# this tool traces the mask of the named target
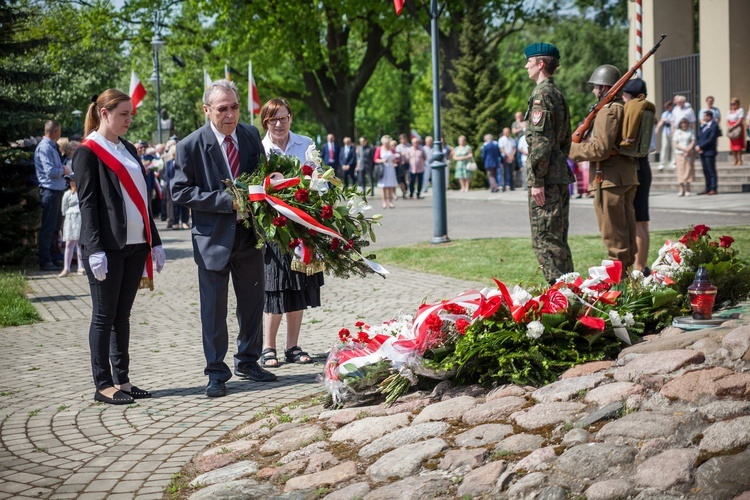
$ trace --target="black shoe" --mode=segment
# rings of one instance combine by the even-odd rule
[[[58,271],[62,269],[64,267],[61,265],[56,265],[56,264],[52,262],[48,262],[41,265],[40,266],[40,270],[45,271]]]
[[[222,397],[226,396],[226,384],[223,382],[214,380],[210,380],[206,388],[205,393],[207,397]]]
[[[151,398],[152,394],[149,391],[143,390],[133,385],[129,391],[128,391],[122,389],[119,391],[135,399],[140,399]]]
[[[111,398],[104,395],[97,390],[94,396],[95,401],[116,405],[134,404],[134,398],[126,394],[121,391],[116,391]]]
[[[245,378],[260,382],[271,382],[277,380],[277,376],[261,367],[256,363],[246,363],[234,369],[235,375]]]

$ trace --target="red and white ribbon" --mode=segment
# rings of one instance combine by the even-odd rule
[[[248,186],[249,200],[255,202],[266,202],[279,213],[285,216],[289,219],[307,228],[330,237],[338,239],[348,245],[348,241],[336,231],[324,225],[302,210],[291,206],[279,198],[268,193],[268,188],[279,190],[296,186],[300,183],[300,178],[285,179],[281,173],[275,172],[265,178],[262,185],[258,185]],[[373,271],[381,275],[390,274],[387,270],[380,265],[367,259],[359,253],[356,249],[352,248],[351,251],[355,252]]]

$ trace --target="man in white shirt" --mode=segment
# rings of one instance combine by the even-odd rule
[[[674,107],[672,111],[672,131],[676,131],[679,127],[679,124],[683,118],[688,120],[691,129],[694,129],[696,121],[696,115],[690,104],[686,101],[686,97],[682,95],[676,95],[673,100],[674,104]]]
[[[502,191],[506,191],[506,187],[512,191],[515,190],[514,175],[516,160],[516,141],[511,135],[510,127],[503,128],[502,135],[498,141],[499,146],[503,157],[502,167],[498,184],[502,186]]]

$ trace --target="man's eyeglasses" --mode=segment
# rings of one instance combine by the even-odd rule
[[[221,114],[225,114],[230,109],[233,111],[238,111],[240,107],[240,103],[235,103],[229,106],[220,106],[216,108],[214,108],[217,112]],[[214,107],[209,104],[207,104],[207,106],[212,107]]]
[[[269,118],[267,119],[267,123],[271,125],[275,124],[278,120],[281,124],[288,124],[291,118],[291,114],[287,114],[287,115],[276,117]]]

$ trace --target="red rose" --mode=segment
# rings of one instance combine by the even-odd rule
[[[453,303],[448,303],[443,306],[444,310],[450,314],[459,315],[466,314],[466,309],[463,307],[457,304]]]
[[[352,239],[349,239],[345,246],[344,245],[344,250],[347,251],[352,250],[354,247],[354,243]]]
[[[312,166],[305,164],[306,165],[302,165],[301,170],[304,176],[311,176],[314,170]]]
[[[357,340],[362,343],[366,343],[370,341],[370,339],[366,332],[362,331],[360,331],[357,336]]]
[[[307,202],[309,198],[309,191],[301,188],[296,190],[295,194],[295,198],[298,202],[303,203]]]
[[[366,325],[365,324],[363,321],[357,321],[355,324],[355,325],[357,328],[361,328]]]
[[[282,227],[286,226],[287,222],[287,217],[282,215],[274,218],[272,222],[273,224],[274,225],[278,227]]]
[[[735,240],[730,236],[722,236],[718,239],[720,240],[720,246],[724,248],[730,248],[732,244]]]
[[[331,251],[335,251],[339,246],[339,241],[337,238],[333,238],[335,239],[332,239],[330,245],[330,249]]]
[[[442,328],[443,321],[439,317],[438,315],[433,313],[428,316],[425,320],[425,323],[428,327],[431,330],[439,332]]]
[[[345,328],[342,328],[338,333],[339,339],[343,342],[347,342],[350,338],[351,334],[349,330]]]
[[[321,218],[325,220],[329,219],[334,216],[333,215],[333,209],[330,205],[326,205],[322,207],[321,212]]]
[[[317,231],[313,229],[308,229],[308,234],[311,236],[315,236],[317,233]]]
[[[301,240],[299,239],[295,239],[291,241],[290,240],[289,247],[291,249],[293,249],[297,247],[301,242]]]
[[[701,224],[700,225],[696,225],[693,230],[697,237],[700,237],[706,235],[711,228],[705,225]]]
[[[579,320],[582,324],[592,329],[603,331],[605,328],[605,320],[601,318],[589,316],[582,316]]]
[[[684,234],[679,240],[680,243],[687,246],[689,241],[688,236],[690,235],[688,234]]]
[[[464,335],[465,334],[467,329],[470,325],[470,322],[463,318],[460,318],[456,320],[455,324],[457,328],[460,335]]]

